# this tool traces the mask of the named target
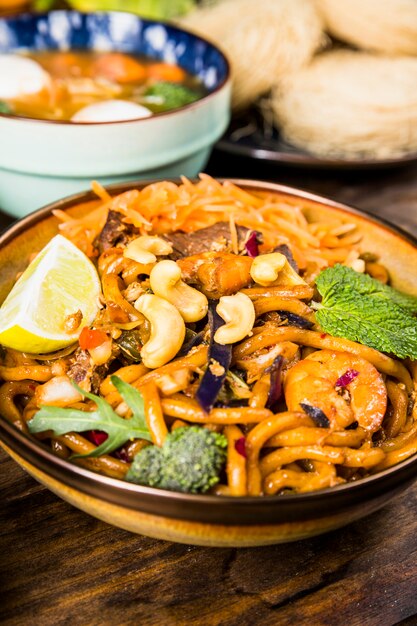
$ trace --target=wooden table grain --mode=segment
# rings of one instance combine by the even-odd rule
[[[0,625],[79,626],[125,625],[146,626],[250,626],[258,624],[276,626],[411,626],[417,624],[417,483],[378,512],[345,528],[319,537],[290,544],[248,549],[213,549],[174,544],[134,535],[102,523],[65,503],[36,483],[1,451],[0,461]],[[265,179],[290,184],[321,193],[386,217],[407,230],[417,234],[417,166],[388,171],[348,173],[297,171],[214,155],[207,170],[214,175]],[[11,222],[0,213],[0,228]]]

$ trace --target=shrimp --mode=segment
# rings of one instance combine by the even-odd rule
[[[224,295],[231,295],[235,293],[252,282],[250,271],[253,259],[246,256],[240,256],[228,253],[214,252],[205,252],[180,259],[176,262],[181,268],[183,280],[188,283],[195,284],[207,297],[216,299]]]
[[[287,406],[289,411],[300,411],[300,404],[305,403],[315,407],[321,409],[329,420],[332,429],[344,428],[357,421],[359,425],[371,434],[377,431],[381,424],[387,408],[387,392],[385,384],[381,375],[373,365],[363,358],[344,352],[336,352],[329,350],[319,350],[300,361],[287,372],[284,384],[284,393]],[[339,379],[349,370],[353,371],[354,377],[348,384],[341,388],[336,385]]]

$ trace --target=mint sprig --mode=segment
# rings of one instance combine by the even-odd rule
[[[417,320],[412,314],[417,311],[417,298],[384,285],[367,275],[361,274],[343,265],[336,265],[321,272],[316,281],[317,288],[322,297],[321,305],[316,314],[316,318],[322,329],[329,334],[358,342],[381,351],[393,354],[400,358],[417,358]]]
[[[84,391],[75,382],[71,383],[81,394],[94,402],[97,408],[93,411],[84,411],[76,409],[50,406],[43,406],[28,423],[30,433],[38,433],[50,430],[57,436],[73,432],[83,432],[91,430],[100,430],[106,432],[108,437],[103,443],[90,453],[72,455],[73,458],[97,457],[104,454],[109,454],[123,445],[130,440],[139,438],[151,441],[151,436],[145,420],[143,397],[140,392],[131,385],[116,376],[112,376],[111,381],[132,411],[132,417],[128,419],[123,419],[115,412],[107,401],[94,394]]]

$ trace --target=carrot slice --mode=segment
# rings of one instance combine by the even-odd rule
[[[142,82],[147,78],[147,71],[146,67],[131,57],[124,54],[115,52],[102,55],[95,62],[93,66],[93,74],[104,77],[119,83]]]
[[[148,66],[148,75],[152,78],[157,80],[161,80],[171,82],[182,82],[186,79],[186,74],[184,70],[176,65],[162,62],[160,63],[153,63]]]

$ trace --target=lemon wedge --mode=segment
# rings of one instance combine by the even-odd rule
[[[46,353],[61,349],[76,341],[83,327],[92,323],[100,307],[99,298],[101,291],[100,279],[94,266],[85,254],[67,239],[61,235],[57,235],[47,244],[30,264],[15,284],[0,309],[0,345],[29,353]],[[82,314],[81,322],[74,332],[66,332],[66,322],[70,316],[78,313],[80,310]]]

